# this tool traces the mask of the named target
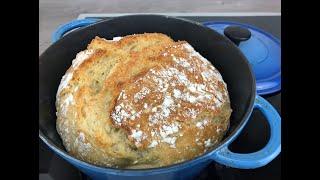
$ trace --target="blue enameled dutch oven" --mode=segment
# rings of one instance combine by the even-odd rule
[[[200,24],[186,20],[171,17],[156,15],[133,15],[113,18],[114,19],[96,22],[90,19],[77,21],[64,26],[59,31],[55,33],[53,40],[57,40],[40,56],[39,67],[39,136],[54,152],[67,161],[89,176],[94,179],[138,179],[145,178],[154,180],[159,179],[190,179],[196,177],[207,165],[213,161],[231,167],[244,169],[257,168],[266,165],[276,157],[281,151],[281,118],[275,109],[264,99],[256,94],[256,87],[255,78],[250,66],[245,57],[234,43],[227,38],[212,30]],[[131,169],[119,169],[97,166],[80,160],[68,154],[63,146],[60,138],[56,131],[55,100],[55,96],[61,79],[78,52],[86,49],[86,47],[95,36],[99,36],[108,39],[117,36],[122,36],[145,32],[157,32],[166,34],[175,40],[185,40],[191,44],[197,51],[209,60],[220,72],[227,85],[231,101],[231,106],[233,110],[230,121],[230,127],[223,141],[217,145],[211,150],[200,156],[190,160],[181,163],[159,168],[130,170]],[[247,154],[241,154],[229,151],[228,147],[242,131],[254,109],[260,110],[263,114],[269,125],[271,131],[269,140],[265,147],[256,152]],[[89,25],[73,31],[62,37],[67,30],[79,26]]]

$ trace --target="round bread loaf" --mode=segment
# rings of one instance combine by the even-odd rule
[[[204,153],[221,141],[228,128],[231,111],[227,87],[218,71],[210,62],[195,51],[191,45],[184,41],[175,42],[166,35],[157,33],[145,33],[108,40],[96,37],[88,46],[87,50],[80,52],[62,79],[57,94],[56,106],[57,110],[57,130],[67,151],[72,155],[82,160],[95,164],[109,167],[126,168],[149,168],[165,166],[191,159]]]

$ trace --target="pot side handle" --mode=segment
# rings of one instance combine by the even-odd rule
[[[77,28],[87,26],[94,23],[95,23],[102,19],[90,18],[85,18],[87,19],[75,20],[74,20],[60,26],[53,32],[51,40],[53,44],[54,43],[64,36],[66,33]]]
[[[270,134],[270,138],[266,146],[262,149],[258,151],[253,153],[243,154],[231,152],[228,148],[228,144],[218,150],[213,154],[212,159],[219,163],[230,167],[242,169],[252,169],[261,167],[266,165],[279,155],[281,151],[281,118],[278,113],[268,101],[258,95],[255,100],[254,108],[256,108],[262,112],[268,122],[271,131]]]

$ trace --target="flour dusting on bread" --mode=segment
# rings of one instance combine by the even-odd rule
[[[211,149],[221,141],[229,125],[229,118],[231,113],[230,102],[226,84],[218,70],[204,57],[199,54],[190,44],[184,41],[174,41],[168,36],[158,33],[146,33],[119,37],[115,37],[111,40],[98,37],[92,40],[87,49],[78,53],[71,66],[62,79],[57,92],[57,129],[68,152],[80,159],[97,165],[126,168],[146,167],[150,168],[170,165],[196,157]]]

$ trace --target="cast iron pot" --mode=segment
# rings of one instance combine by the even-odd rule
[[[75,26],[75,21],[67,25],[55,35],[53,39],[57,41],[48,48],[40,57],[39,64],[39,136],[44,143],[57,154],[93,179],[138,179],[145,178],[154,180],[157,179],[188,179],[196,177],[207,165],[213,161],[234,168],[248,169],[257,168],[266,165],[276,157],[281,151],[281,118],[275,109],[264,99],[256,94],[255,81],[254,75],[245,57],[233,42],[216,32],[200,24],[186,20],[171,17],[156,15],[132,15],[130,16],[124,16],[98,22],[71,32],[67,35],[57,40],[70,27]],[[231,101],[231,106],[233,110],[230,122],[230,127],[223,141],[216,145],[213,149],[198,157],[181,163],[160,168],[132,170],[101,167],[80,160],[68,154],[63,146],[62,142],[56,130],[55,99],[58,86],[62,77],[70,65],[77,53],[85,49],[86,47],[95,36],[99,36],[108,39],[117,36],[122,36],[145,32],[157,32],[166,34],[175,40],[185,40],[191,44],[198,52],[209,60],[220,72],[227,85]],[[270,138],[266,146],[257,152],[246,154],[241,154],[232,152],[227,148],[236,138],[239,135],[246,124],[252,112],[255,108],[261,111],[265,117],[270,127]],[[91,24],[90,20],[83,20],[77,23],[78,26]]]

